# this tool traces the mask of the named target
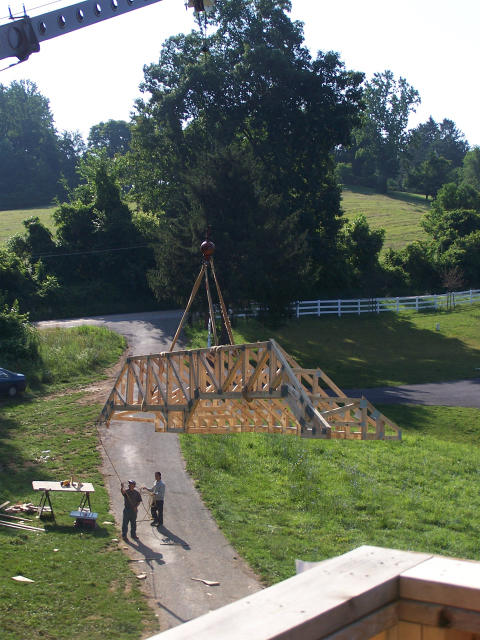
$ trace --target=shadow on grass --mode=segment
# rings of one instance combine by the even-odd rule
[[[111,530],[110,532],[105,528],[97,526],[93,528],[86,526],[75,526],[73,519],[70,525],[61,524],[57,526],[51,519],[42,517],[40,520],[44,523],[46,533],[51,533],[67,535],[74,535],[78,536],[82,534],[85,536],[87,535],[96,538],[104,538],[111,537]]]
[[[423,195],[405,192],[395,191],[389,191],[386,193],[380,193],[371,188],[356,186],[345,185],[345,190],[355,193],[370,196],[381,196],[414,204],[430,204]]]
[[[22,429],[21,420],[4,415],[9,409],[13,410],[20,404],[28,404],[32,402],[29,398],[22,397],[3,402],[3,398],[0,407],[0,465],[1,493],[2,501],[9,499],[12,500],[17,495],[32,496],[32,480],[52,480],[51,474],[42,473],[41,464],[33,461],[31,455],[26,455],[21,443],[14,445],[15,437]]]
[[[238,333],[246,343],[273,338],[304,368],[322,368],[338,386],[345,388],[364,388],[476,378],[480,377],[480,349],[470,347],[463,341],[434,330],[439,314],[432,315],[432,329],[419,328],[409,316],[386,312],[379,315],[375,314],[351,315],[339,318],[335,316],[305,317],[292,321],[276,331],[269,330],[253,320],[239,323]]]
[[[419,434],[430,436],[443,441],[473,445],[478,447],[480,442],[480,409],[434,406],[404,405],[385,405],[377,403],[376,408],[387,415],[401,427],[404,435]]]

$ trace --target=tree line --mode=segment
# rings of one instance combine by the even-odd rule
[[[34,217],[24,222],[26,232],[10,239],[0,255],[0,287],[7,305],[18,299],[21,309],[42,317],[94,308],[108,311],[186,303],[200,266],[199,247],[209,224],[216,244],[215,262],[227,303],[234,309],[256,305],[267,322],[277,324],[287,313],[292,300],[341,292],[345,295],[422,293],[447,281],[478,287],[480,268],[477,258],[480,229],[480,149],[471,148],[452,120],[429,121],[408,131],[408,116],[419,102],[420,94],[403,79],[396,80],[390,71],[378,73],[367,83],[362,72],[347,70],[336,52],[319,52],[314,58],[304,45],[303,25],[287,16],[292,4],[287,0],[219,0],[212,19],[216,31],[207,38],[199,30],[170,37],[162,46],[158,62],[144,67],[143,97],[137,101],[131,122],[111,121],[92,126],[86,146],[76,134],[55,132],[48,102],[29,81],[0,88],[0,120],[7,116],[14,124],[0,128],[0,167],[9,164],[11,177],[0,182],[0,208],[17,196],[29,198],[38,193],[37,205],[57,197],[53,234]],[[436,198],[423,223],[429,239],[380,258],[385,232],[371,230],[364,216],[347,222],[341,208],[341,183],[373,187],[379,190],[408,188]],[[21,135],[24,111],[39,121]]]

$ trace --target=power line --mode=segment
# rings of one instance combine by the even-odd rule
[[[146,248],[152,248],[151,245],[138,245],[136,246],[98,250],[85,251],[77,252],[61,253],[45,254],[32,254],[28,257],[34,258],[55,257],[71,256],[80,255],[94,254],[101,253],[105,253],[117,251],[125,251],[133,249]]]
[[[38,9],[62,2],[64,0],[53,0],[52,2],[46,3],[32,8],[28,10],[27,10],[24,5],[24,10],[27,15],[30,11],[35,11]],[[0,17],[0,20],[10,19],[11,15],[7,15],[7,16]],[[15,16],[19,18],[24,17],[24,13]]]

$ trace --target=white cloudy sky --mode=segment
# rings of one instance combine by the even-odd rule
[[[411,120],[411,127],[431,116],[437,121],[449,118],[455,121],[471,145],[480,145],[480,121],[478,117],[478,105],[480,97],[478,70],[480,47],[480,0],[362,0],[341,0],[326,2],[318,0],[292,0],[292,18],[304,22],[306,44],[312,52],[334,50],[339,52],[348,68],[363,71],[368,79],[377,71],[391,70],[397,77],[401,75],[420,92],[422,103]],[[58,130],[79,130],[86,137],[91,126],[111,118],[128,120],[142,77],[142,65],[157,61],[162,42],[169,36],[195,28],[192,11],[185,11],[184,0],[164,0],[159,3],[42,43],[40,53],[33,54],[28,61],[0,73],[0,83],[7,86],[11,81],[27,78],[36,83],[42,94],[48,97]],[[48,0],[25,0],[26,11],[32,16],[73,3],[67,0],[38,10],[33,10]],[[7,23],[8,4],[14,12],[22,11],[22,0],[0,0],[0,24]],[[1,69],[12,59],[0,61]]]

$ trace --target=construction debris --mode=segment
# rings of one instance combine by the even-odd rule
[[[208,586],[216,586],[220,585],[220,583],[216,581],[211,581],[203,579],[195,578],[190,578],[195,581],[199,581],[203,583]]]
[[[5,527],[10,528],[27,531],[32,531],[45,532],[44,528],[35,527],[27,525],[21,524],[12,523],[3,521],[0,520],[0,526],[4,526]]]
[[[6,514],[1,514],[0,513],[1,517],[18,520],[22,522],[34,522],[34,520],[28,518],[11,515],[4,513]]]
[[[5,513],[22,513],[33,514],[38,512],[38,507],[32,503],[17,503],[5,509]]]
[[[17,576],[11,578],[14,580],[20,582],[31,583],[36,582],[32,580],[23,576],[19,576],[21,575]]]

